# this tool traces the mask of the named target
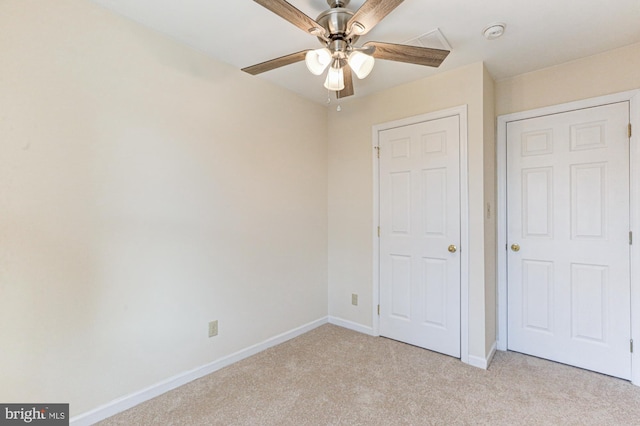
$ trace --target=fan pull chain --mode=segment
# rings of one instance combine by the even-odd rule
[[[327,90],[327,102],[326,100],[327,105],[330,105],[332,100],[331,99],[331,91],[329,90]],[[342,108],[340,104],[339,103],[336,109],[337,112],[341,112],[342,110]]]

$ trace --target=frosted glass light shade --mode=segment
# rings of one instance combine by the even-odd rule
[[[363,79],[367,77],[372,70],[375,63],[375,59],[371,56],[359,51],[354,51],[350,53],[348,60],[348,64],[359,79]]]
[[[305,62],[307,67],[312,74],[317,75],[321,75],[329,64],[332,58],[329,49],[325,48],[314,50],[307,52],[305,58]]]
[[[344,79],[343,68],[331,67],[330,66],[327,76],[326,80],[324,84],[324,87],[332,91],[339,91],[343,90],[345,86],[344,83]]]

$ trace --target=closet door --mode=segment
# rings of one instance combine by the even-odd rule
[[[629,237],[630,225],[629,138],[628,133],[629,103],[619,103],[507,123],[508,310],[508,349],[628,379],[631,372],[630,333],[630,254]]]
[[[460,358],[460,177],[459,162],[460,128],[458,115],[387,130],[380,132],[380,335]]]

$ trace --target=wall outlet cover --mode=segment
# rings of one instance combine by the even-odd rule
[[[209,322],[209,337],[213,337],[218,335],[218,320],[214,320],[214,321]]]

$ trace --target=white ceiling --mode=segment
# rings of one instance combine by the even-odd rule
[[[409,64],[378,60],[371,75],[364,80],[354,80],[355,96],[361,96],[478,61],[484,61],[492,76],[497,80],[591,55],[640,41],[640,0],[445,0],[406,0],[357,44],[369,40],[403,43],[439,28],[452,48],[451,54],[438,69]],[[97,3],[208,54],[219,60],[241,68],[291,53],[321,46],[316,39],[251,0],[91,0]],[[291,90],[317,102],[326,102],[328,92],[323,87],[323,77],[311,75],[302,62],[254,76]],[[328,7],[326,0],[288,0],[296,7],[314,19]],[[508,24],[503,38],[491,41],[484,39],[481,33],[486,26],[496,21]],[[365,0],[352,0],[348,8],[356,10]]]

